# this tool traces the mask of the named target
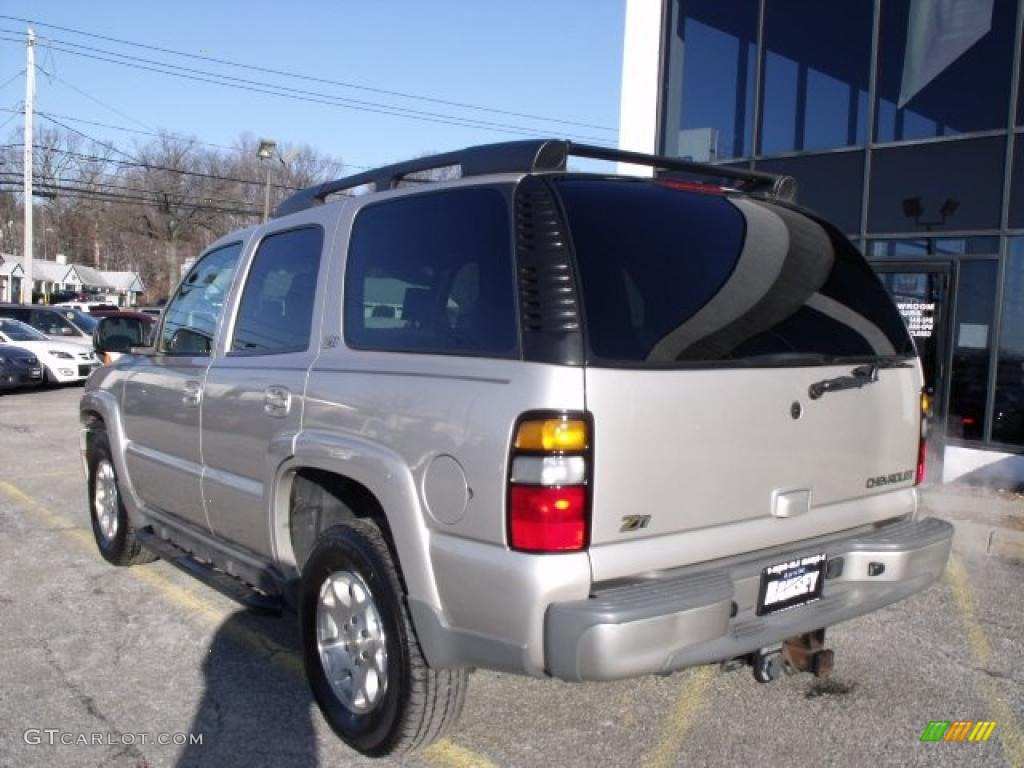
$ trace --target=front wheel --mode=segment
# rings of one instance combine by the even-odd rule
[[[90,434],[87,447],[88,485],[91,523],[97,545],[102,557],[112,564],[122,566],[152,562],[158,557],[141,546],[125,509],[121,496],[108,438],[105,432],[98,430]]]
[[[401,582],[386,542],[377,524],[367,520],[355,520],[326,530],[318,539],[303,570],[299,617],[306,674],[318,706],[335,733],[351,747],[368,756],[398,754],[425,747],[445,734],[461,713],[467,682],[466,669],[431,669],[424,661],[407,611]]]

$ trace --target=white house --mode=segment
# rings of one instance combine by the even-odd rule
[[[115,271],[105,271],[79,264],[68,264],[62,255],[58,255],[56,261],[33,259],[33,275],[34,291],[48,295],[58,291],[72,291],[98,294],[106,301],[125,307],[137,306],[139,295],[145,292],[145,286],[141,278],[136,272]],[[21,257],[0,253],[0,301],[15,302],[20,300],[21,285],[25,272]]]

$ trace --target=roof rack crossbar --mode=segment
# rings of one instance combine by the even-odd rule
[[[331,195],[364,186],[371,186],[375,192],[393,189],[403,178],[440,168],[458,166],[463,177],[502,173],[527,173],[565,171],[569,156],[621,162],[708,177],[740,181],[739,189],[749,192],[760,192],[775,196],[782,194],[789,177],[716,165],[553,139],[538,139],[477,146],[440,154],[422,157],[316,185],[289,196],[276,207],[274,215],[280,217],[322,204]]]

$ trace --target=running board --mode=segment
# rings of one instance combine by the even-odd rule
[[[195,559],[191,554],[149,530],[138,530],[136,535],[140,543],[150,551],[207,585],[253,611],[266,614],[281,614],[284,603],[280,595],[264,593],[237,578],[206,563]]]

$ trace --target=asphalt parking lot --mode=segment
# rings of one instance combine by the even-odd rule
[[[360,758],[338,742],[319,716],[302,676],[294,616],[258,617],[163,562],[119,570],[104,563],[93,547],[78,449],[77,406],[80,388],[0,395],[0,646],[0,766],[212,767],[389,765]],[[694,766],[953,765],[1024,766],[1024,565],[999,557],[957,555],[943,581],[904,602],[829,631],[837,668],[830,682],[799,674],[766,686],[755,683],[747,670],[725,673],[709,666],[668,677],[581,686],[485,672],[473,674],[463,719],[449,739],[401,763],[410,766]],[[998,723],[986,743],[921,743],[922,732],[932,720],[992,720]],[[202,744],[175,744],[176,734],[201,734]],[[160,733],[173,743],[154,743]]]

